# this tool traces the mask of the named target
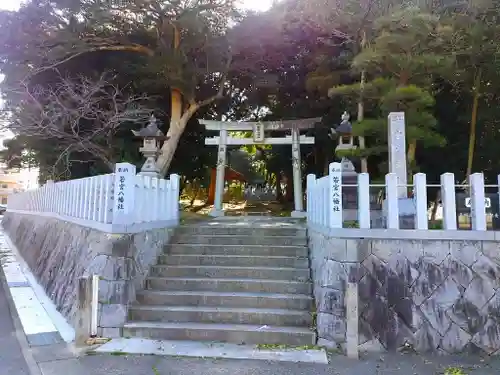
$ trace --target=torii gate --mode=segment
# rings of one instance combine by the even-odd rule
[[[219,131],[219,136],[206,138],[205,145],[218,145],[218,155],[216,173],[216,181],[214,207],[210,215],[216,217],[224,215],[222,203],[224,187],[224,175],[226,163],[227,145],[279,144],[292,144],[292,159],[294,191],[294,210],[291,217],[304,217],[301,170],[300,149],[300,144],[314,144],[314,137],[304,136],[300,136],[300,130],[312,128],[322,118],[307,118],[309,119],[275,121],[255,122],[229,122],[209,120],[199,120],[200,123],[205,126],[206,130],[213,131]],[[253,131],[253,138],[237,138],[228,136],[228,131]],[[291,131],[291,134],[284,137],[272,137],[266,138],[265,131],[278,131],[282,132]]]

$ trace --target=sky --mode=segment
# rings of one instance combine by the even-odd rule
[[[272,4],[272,0],[241,0],[242,4],[244,8],[249,9],[260,11],[264,11],[270,8],[271,4]],[[0,0],[0,9],[16,10],[19,6],[20,0]]]
[[[0,0],[0,8],[2,9],[15,10],[18,8],[20,0]]]

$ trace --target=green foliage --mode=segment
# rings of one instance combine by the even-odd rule
[[[429,181],[436,181],[445,170],[461,175],[465,171],[473,95],[479,89],[479,108],[474,168],[494,179],[500,168],[500,160],[497,156],[500,123],[497,103],[500,99],[498,1],[442,8],[426,2],[425,10],[414,7],[401,7],[401,1],[360,1],[287,0],[277,3],[268,13],[248,15],[242,23],[232,0],[201,0],[181,9],[187,2],[152,0],[150,11],[145,11],[140,0],[125,3],[127,12],[116,12],[109,1],[101,4],[85,0],[56,0],[51,2],[30,0],[19,12],[0,12],[0,68],[7,76],[1,87],[9,121],[19,121],[17,114],[27,98],[19,95],[19,83],[24,79],[32,93],[36,84],[45,89],[54,84],[56,75],[73,77],[80,74],[93,79],[107,70],[113,76],[112,83],[125,88],[127,95],[148,95],[165,133],[171,120],[170,89],[174,87],[182,91],[185,105],[214,95],[226,61],[228,42],[232,44],[233,62],[225,87],[226,97],[196,112],[199,118],[237,120],[276,120],[323,116],[323,120],[306,134],[316,136],[315,146],[301,146],[303,173],[323,174],[328,163],[338,157],[346,156],[358,163],[359,158],[368,157],[370,176],[376,181],[387,169],[387,114],[392,111],[405,111],[409,146],[415,147],[414,160],[410,160],[410,172],[427,172]],[[19,132],[0,155],[12,166],[40,166],[42,178],[73,178],[106,171],[105,164],[90,152],[72,152],[54,171],[54,165],[66,148],[58,138],[42,139]],[[204,147],[205,130],[193,117],[180,141],[170,170],[184,176],[183,185],[193,181],[207,187],[211,168],[215,166],[216,147]],[[249,156],[246,160],[230,160],[231,166],[275,185],[292,179],[290,146],[243,147]],[[138,150],[141,142],[130,135],[131,125],[123,124],[107,145],[111,160],[127,160],[140,167],[143,159]],[[336,141],[329,138],[329,130],[345,110],[351,111],[354,136],[364,136],[368,147],[335,153]],[[363,119],[357,122],[355,114],[359,103],[363,104]],[[175,29],[181,31],[179,48],[173,45]],[[362,70],[367,82],[359,83]],[[227,27],[234,20],[237,26]]]
[[[423,11],[415,7],[404,7],[398,11],[377,19],[374,24],[375,37],[372,43],[354,58],[352,65],[358,71],[364,70],[376,74],[388,74],[398,80],[400,85],[405,85],[410,82],[425,85],[429,84],[431,76],[441,71],[447,71],[453,67],[453,58],[448,54],[443,53],[449,34],[446,29],[442,29],[438,16]]]
[[[342,96],[349,108],[353,108],[362,99],[366,117],[353,125],[354,135],[368,137],[369,148],[376,148],[370,154],[379,154],[382,150],[382,144],[387,141],[387,115],[391,112],[405,112],[406,126],[406,136],[409,143],[417,143],[425,147],[443,147],[447,140],[437,132],[437,121],[433,114],[435,102],[432,92],[432,77],[439,74],[442,69],[448,70],[454,60],[443,52],[450,35],[441,25],[437,16],[424,12],[417,8],[409,7],[376,19],[374,23],[374,38],[370,44],[354,57],[352,64],[355,72],[365,71],[372,78],[362,85],[358,82],[334,87],[329,90],[329,97]],[[414,159],[415,155],[409,154],[410,171],[418,168]]]
[[[455,367],[450,367],[446,369],[445,370],[444,375],[466,375],[466,374],[463,370],[463,369]]]

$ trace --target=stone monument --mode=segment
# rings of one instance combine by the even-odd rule
[[[396,173],[398,184],[398,205],[401,229],[413,229],[416,210],[415,204],[413,198],[408,198],[407,175],[406,141],[405,130],[405,116],[404,112],[391,112],[388,116],[388,142],[389,164],[389,173]],[[386,206],[384,201],[384,212],[386,212]]]

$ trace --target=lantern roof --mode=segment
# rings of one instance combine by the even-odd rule
[[[335,132],[342,135],[343,134],[352,134],[352,125],[350,121],[349,122],[350,116],[347,112],[344,112],[341,118],[341,123],[335,128]]]
[[[157,120],[154,115],[152,115],[147,126],[138,131],[132,130],[132,132],[134,136],[146,138],[162,138],[164,137],[164,133],[158,128],[157,124]]]

